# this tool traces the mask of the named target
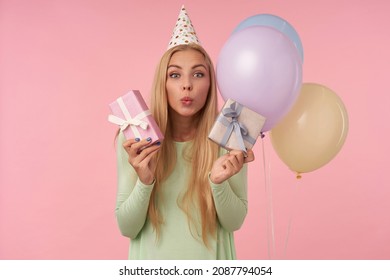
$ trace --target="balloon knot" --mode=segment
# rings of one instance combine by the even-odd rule
[[[262,139],[265,137],[265,134],[262,132],[261,131],[260,135]]]
[[[302,177],[300,173],[298,172],[296,176],[297,179],[301,179]]]

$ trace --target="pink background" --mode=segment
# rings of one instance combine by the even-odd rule
[[[241,20],[258,13],[269,13],[284,18],[294,26],[301,38],[304,48],[303,81],[320,83],[334,90],[343,99],[349,114],[350,128],[346,143],[334,160],[319,170],[306,174],[298,181],[276,155],[267,135],[263,143],[273,197],[275,248],[269,252],[267,247],[273,243],[267,232],[266,199],[262,141],[255,146],[256,161],[249,166],[249,213],[244,225],[236,234],[238,257],[244,259],[390,259],[390,246],[389,111],[390,22],[389,18],[390,4],[385,0],[362,1],[342,0],[263,0],[188,1],[78,0],[56,1],[0,0],[0,259],[123,259],[127,258],[128,240],[120,235],[114,215],[116,188],[116,174],[114,144],[115,127],[107,121],[108,104],[130,89],[140,89],[148,103],[151,83],[157,61],[165,50],[181,4],[185,3],[201,41],[216,63],[219,52],[233,30]]]

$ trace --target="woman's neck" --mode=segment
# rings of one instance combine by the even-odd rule
[[[192,140],[195,138],[196,131],[197,125],[197,118],[195,117],[185,117],[178,115],[176,115],[171,117],[171,126],[172,130],[171,131],[173,140],[177,142],[184,142]]]

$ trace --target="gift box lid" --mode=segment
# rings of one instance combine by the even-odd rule
[[[152,143],[156,142],[157,140],[162,141],[164,137],[155,120],[152,116],[141,94],[138,90],[132,90],[120,97],[113,102],[109,104],[112,113],[109,117],[109,121],[118,125],[125,135],[126,139],[135,138],[144,139],[142,138],[152,137]]]
[[[251,149],[255,143],[257,138],[260,134],[265,122],[265,117],[255,112],[235,101],[229,98],[225,103],[212,128],[209,135],[210,139],[228,150],[233,150],[233,149],[246,151],[246,149]]]

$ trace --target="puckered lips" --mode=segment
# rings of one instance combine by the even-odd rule
[[[187,106],[192,104],[193,100],[193,99],[187,96],[188,97],[184,97],[181,99],[179,100],[181,101],[183,105],[187,105]]]

